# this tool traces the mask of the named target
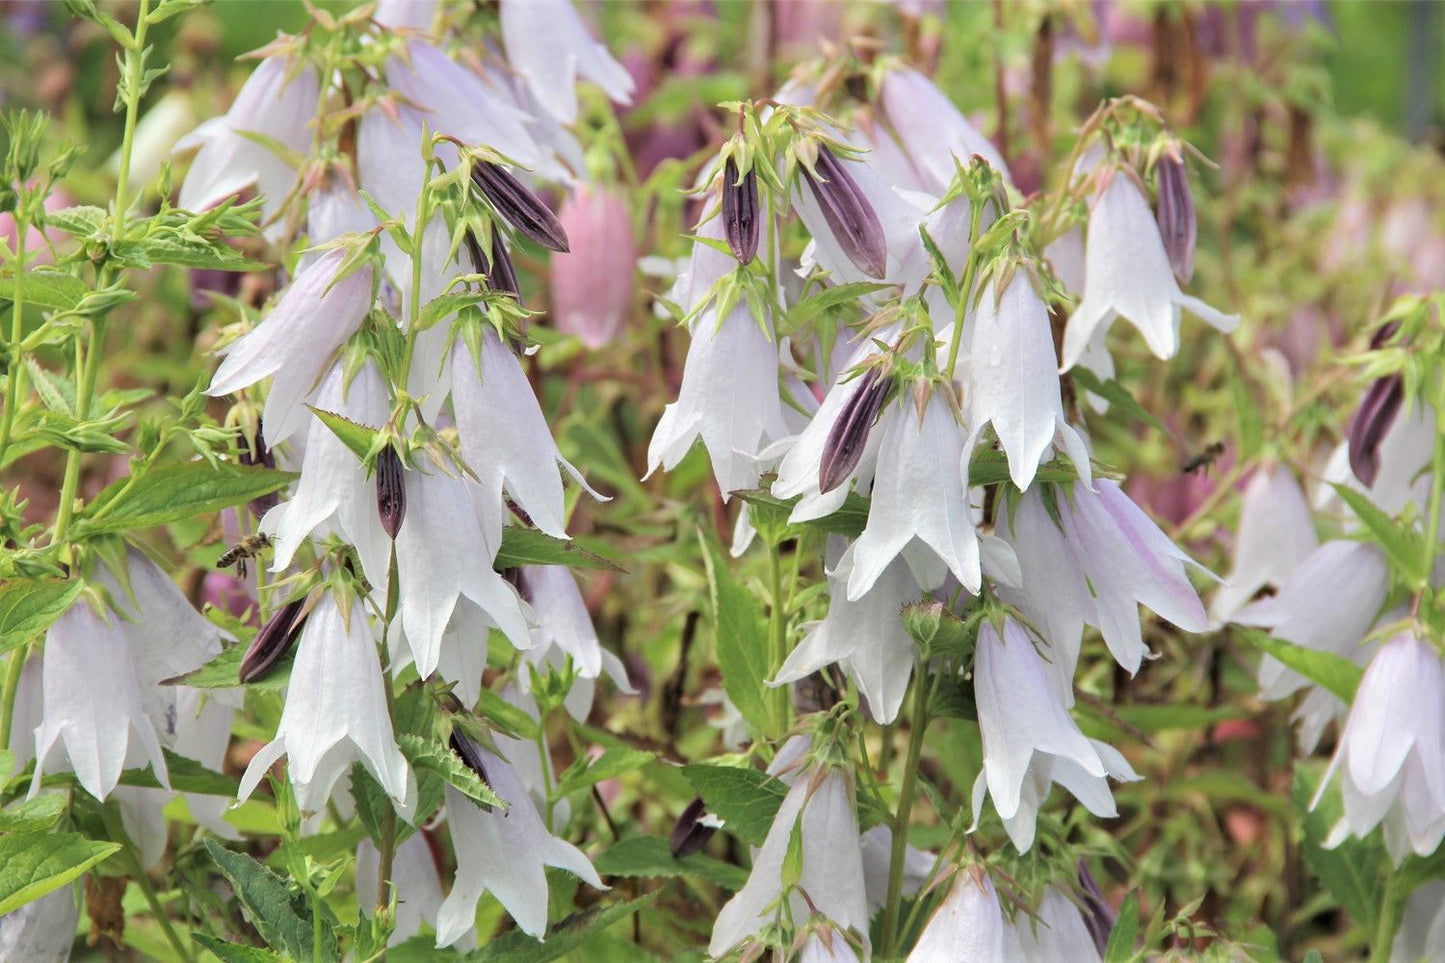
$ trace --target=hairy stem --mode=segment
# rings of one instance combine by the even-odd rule
[[[771,608],[769,618],[769,635],[770,643],[769,664],[772,677],[777,677],[788,655],[785,611],[786,607],[783,588],[780,553],[777,545],[769,544],[769,579],[771,598]],[[771,691],[774,702],[773,714],[779,733],[786,731],[791,723],[791,685],[774,686]]]
[[[924,735],[929,722],[929,710],[933,689],[930,680],[924,673],[925,666],[920,664],[913,680],[913,702],[909,740],[898,804],[892,827],[890,862],[883,928],[883,943],[882,958],[889,958],[893,956],[899,934],[898,927],[908,832],[911,818]]]
[[[29,227],[17,208],[15,219],[17,246],[14,274],[14,289],[12,293],[12,317],[10,337],[8,345],[9,367],[7,378],[3,419],[0,423],[0,467],[4,464],[12,433],[16,410],[25,369],[21,349],[23,334],[23,282],[26,266],[26,241]]]

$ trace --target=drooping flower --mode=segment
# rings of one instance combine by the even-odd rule
[[[423,834],[418,832],[410,835],[396,847],[390,881],[397,895],[394,929],[388,939],[388,946],[394,946],[405,941],[418,933],[423,922],[435,928],[438,912],[443,902],[442,883],[435,860]],[[363,838],[357,846],[355,890],[358,908],[363,915],[370,915],[378,897],[379,853],[370,838]],[[475,946],[475,932],[461,934],[457,941],[467,947]]]
[[[1345,813],[1326,841],[1327,846],[1336,845],[1348,836],[1365,836],[1383,822],[1385,844],[1397,867],[1410,852],[1426,857],[1435,851],[1445,836],[1445,663],[1429,642],[1406,630],[1384,643],[1365,670],[1330,766],[1312,805],[1314,806],[1335,774],[1339,772]]]
[[[637,251],[630,213],[620,196],[612,191],[580,185],[565,201],[558,216],[561,224],[576,250],[551,258],[552,314],[559,330],[578,336],[587,347],[595,350],[616,339],[632,308],[634,299]]]
[[[223,351],[225,357],[206,392],[213,397],[234,392],[274,375],[262,417],[272,445],[286,439],[305,425],[307,413],[301,404],[321,378],[338,348],[356,331],[372,304],[372,271],[364,265],[341,279],[336,276],[348,253],[338,247],[325,253],[297,276],[273,310],[259,326]]]
[[[1018,951],[1017,959],[1023,963],[1054,963],[1065,960],[1081,963],[1099,963],[1102,957],[1078,907],[1056,886],[1051,885],[1045,888],[1036,916],[1020,913],[1014,918],[1008,938],[1014,941]]]
[[[1425,961],[1445,959],[1445,880],[1436,879],[1423,883],[1412,892],[1406,905],[1389,957],[1390,963],[1421,963]]]
[[[565,565],[525,566],[518,571],[518,584],[523,597],[536,613],[537,625],[533,632],[535,647],[525,652],[524,657],[535,666],[552,665],[560,668],[569,658],[578,675],[563,704],[574,718],[584,721],[591,708],[596,679],[605,672],[623,694],[635,693],[624,665],[616,655],[602,647],[574,575]]]
[[[979,545],[968,496],[968,464],[963,431],[941,389],[934,389],[919,414],[912,404],[896,403],[880,418],[877,466],[866,528],[852,547],[847,596],[850,601],[860,600],[901,552],[921,587],[929,591],[939,586],[950,571],[968,591],[977,592],[981,579]]]
[[[634,84],[631,75],[611,55],[604,46],[591,38],[572,4],[566,0],[505,0],[501,5],[501,27],[508,58],[545,110],[563,124],[570,125],[576,120],[578,109],[576,82],[578,76],[594,81],[615,103],[630,104]]]
[[[1291,471],[1282,464],[1257,469],[1246,486],[1236,536],[1233,569],[1211,602],[1210,615],[1215,622],[1228,620],[1265,587],[1279,589],[1318,545],[1307,499]]]
[[[1077,364],[1097,331],[1121,316],[1139,330],[1156,357],[1170,359],[1178,349],[1181,312],[1184,307],[1222,332],[1230,332],[1238,325],[1238,315],[1224,315],[1197,298],[1181,293],[1157,226],[1142,192],[1131,176],[1116,171],[1098,196],[1090,216],[1086,238],[1086,275],[1083,297],[1066,325],[1061,364],[1065,371]]]
[[[1037,814],[1054,781],[1070,791],[1089,811],[1104,818],[1118,815],[1106,777],[1127,781],[1139,778],[1121,755],[1107,744],[1085,737],[1068,713],[1072,699],[1068,678],[1044,661],[1027,631],[1012,618],[1005,618],[1002,630],[986,621],[979,631],[974,670],[974,688],[985,759],[972,793],[975,823],[981,813],[985,788],[1017,849],[1025,853],[1033,844]]]
[[[713,957],[721,957],[766,927],[777,910],[775,905],[783,893],[784,863],[796,823],[801,840],[802,865],[796,888],[807,894],[807,901],[796,891],[787,894],[794,921],[807,919],[815,912],[841,930],[853,930],[866,940],[869,916],[863,885],[863,874],[851,771],[813,766],[794,781],[780,807],[761,849],[757,852],[747,883],[721,910],[714,925],[708,952]]]
[[[907,959],[907,963],[953,963],[963,959],[975,963],[1004,963],[1005,937],[1006,928],[996,890],[989,876],[977,867],[957,872],[952,889],[927,923]]]
[[[330,593],[316,605],[300,637],[285,705],[275,738],[254,755],[240,783],[240,799],[248,798],[272,764],[285,754],[289,760],[288,777],[303,813],[322,812],[334,787],[354,762],[361,762],[406,818],[416,801],[415,780],[395,741],[383,689],[384,683],[370,620],[358,599],[344,612]]]
[[[491,787],[507,808],[487,812],[452,787],[446,789],[447,813],[459,865],[452,888],[436,915],[436,946],[455,945],[474,925],[477,903],[485,891],[493,894],[524,933],[541,939],[547,924],[548,888],[544,867],[551,866],[568,871],[596,888],[605,889],[590,861],[578,848],[550,834],[522,781],[508,762],[479,748]]]
[[[881,86],[881,103],[889,125],[903,144],[904,154],[922,176],[924,188],[939,196],[946,191],[954,179],[957,165],[967,167],[974,154],[983,157],[993,169],[1008,177],[1008,169],[997,148],[968,122],[946,95],[924,74],[908,67],[888,70]]]
[[[63,886],[0,917],[0,959],[38,963],[65,963],[70,958],[79,923],[79,906],[73,886]]]

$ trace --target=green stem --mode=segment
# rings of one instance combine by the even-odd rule
[[[882,958],[892,958],[898,937],[898,921],[901,903],[903,875],[909,829],[924,735],[929,722],[929,708],[933,688],[924,672],[926,666],[918,665],[913,682],[913,705],[910,734],[898,804],[892,828],[890,863],[883,929],[883,943]]]
[[[77,361],[80,371],[76,404],[76,416],[83,419],[87,417],[94,391],[103,349],[105,329],[105,317],[98,317],[92,320],[89,344],[84,350],[79,342],[76,346]],[[64,541],[73,516],[75,499],[79,481],[81,453],[76,449],[67,450],[67,455],[53,544],[58,544]]]
[[[1370,945],[1369,963],[1389,963],[1394,939],[1402,919],[1409,891],[1408,887],[1401,885],[1402,874],[1396,873],[1389,875],[1386,881],[1376,931]]]
[[[962,339],[962,330],[968,305],[972,298],[972,288],[978,257],[975,249],[978,239],[984,201],[970,199],[970,222],[969,249],[959,290],[959,301],[956,307],[956,316],[949,349],[949,355],[945,374],[948,381],[952,383]]]
[[[376,913],[380,914],[389,908],[390,900],[388,892],[394,861],[397,831],[397,818],[394,804],[388,806],[383,816],[382,835],[378,849],[379,856]],[[392,541],[388,565],[387,596],[379,654],[383,666],[387,666],[388,640],[389,628],[395,617],[399,602],[399,582],[396,546]],[[389,721],[394,735],[396,730],[396,716],[390,671],[383,673],[383,688]]]
[[[123,846],[123,852],[132,876],[163,933],[179,957],[187,963],[193,963],[194,959],[187,943],[180,939],[162,905],[141,864],[134,845],[125,831],[116,810],[108,805],[101,808],[101,817],[109,837]]]
[[[1429,589],[1437,553],[1441,522],[1441,502],[1445,495],[1445,431],[1437,424],[1432,466],[1431,492],[1427,525],[1424,564],[1422,570],[1424,584],[1420,590],[1422,594]],[[1437,412],[1436,418],[1438,424],[1441,414]]]
[[[769,544],[769,579],[772,604],[769,617],[770,660],[770,677],[775,678],[780,671],[788,655],[785,611],[786,607],[782,582],[780,553],[777,545]],[[791,723],[791,686],[783,685],[772,688],[771,692],[775,703],[773,715],[778,724],[777,730],[779,734],[786,731]]]
[[[24,664],[29,653],[30,646],[27,642],[11,652],[6,668],[3,684],[3,690],[0,690],[0,749],[8,748],[13,722],[14,709]]]
[[[9,362],[3,419],[0,423],[0,465],[4,464],[11,437],[24,371],[24,366],[21,345],[23,337],[23,281],[26,265],[26,249],[25,244],[29,227],[17,209],[15,223],[17,234],[17,249],[12,300],[12,320],[10,338],[8,346]]]
[[[140,96],[139,92],[144,76],[144,58],[150,0],[141,0],[134,39],[134,47],[127,51],[126,63],[127,77],[126,113],[117,182],[113,220],[112,238],[119,241],[124,232],[133,144]]]

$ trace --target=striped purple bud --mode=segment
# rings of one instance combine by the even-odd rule
[[[679,818],[670,835],[670,847],[673,857],[681,859],[701,851],[716,831],[720,824],[717,818],[707,813],[703,799],[698,796],[687,806]]]
[[[267,447],[262,431],[262,424],[258,418],[254,441],[254,447],[243,444],[239,456],[240,463],[246,467],[258,466],[271,469],[276,467],[274,457]],[[259,519],[279,503],[280,492],[274,492],[249,501],[248,507],[253,516]]]
[[[404,469],[400,458],[394,448],[389,445],[378,454],[376,466],[376,491],[378,515],[383,529],[391,539],[395,539],[404,520],[406,509],[406,499]]]
[[[450,736],[449,743],[453,751],[470,770],[474,772],[484,785],[491,786],[479,747],[458,729],[454,728]]]
[[[558,252],[567,252],[569,248],[566,234],[557,218],[549,208],[511,173],[499,165],[482,161],[472,166],[472,179],[475,185],[487,198],[497,213],[518,231],[542,246]]]
[[[1349,464],[1354,475],[1367,487],[1373,485],[1380,469],[1380,446],[1403,405],[1404,395],[1403,374],[1395,373],[1377,379],[1368,388],[1349,428],[1347,438]],[[1399,321],[1393,321],[1383,326],[1371,336],[1370,350],[1380,350],[1399,330]]]
[[[1172,149],[1163,154],[1157,162],[1158,184],[1157,225],[1174,274],[1181,283],[1186,283],[1192,278],[1197,232],[1197,222],[1185,165],[1179,153]]]
[[[506,247],[500,230],[493,229],[490,250],[490,257],[483,257],[478,239],[469,231],[466,236],[466,242],[475,272],[484,276],[491,290],[512,295],[521,305],[522,301],[520,288],[514,266]]]
[[[758,216],[759,199],[755,172],[751,167],[740,179],[737,166],[733,158],[729,157],[725,164],[721,194],[724,232],[730,249],[741,264],[746,265],[754,259],[758,248],[761,223]]]
[[[841,249],[857,268],[869,277],[882,279],[886,272],[886,239],[876,212],[856,182],[829,148],[820,144],[815,168],[817,176],[805,168],[803,175]]]
[[[871,367],[862,375],[862,383],[846,404],[831,428],[825,442],[819,469],[819,493],[827,493],[844,483],[858,465],[877,417],[890,387],[890,382],[880,376],[879,367]]]
[[[302,611],[305,601],[304,596],[285,605],[275,613],[257,634],[243,656],[238,673],[240,684],[248,684],[269,674],[294,645],[306,621]]]
[[[1081,914],[1092,941],[1101,956],[1106,954],[1108,943],[1117,919],[1117,914],[1112,905],[1104,895],[1089,870],[1085,861],[1081,859],[1078,864],[1079,897],[1081,904]]]

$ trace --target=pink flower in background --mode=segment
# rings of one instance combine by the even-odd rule
[[[554,317],[558,330],[577,336],[588,348],[597,349],[616,339],[633,306],[637,250],[630,212],[618,193],[582,184],[565,200],[558,217],[571,243],[571,253],[559,254],[552,258],[551,291]]]

